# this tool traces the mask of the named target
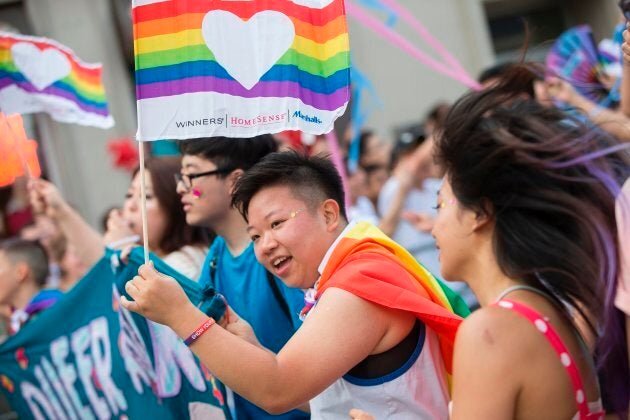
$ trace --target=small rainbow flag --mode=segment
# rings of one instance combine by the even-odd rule
[[[219,135],[244,137],[295,129],[314,134],[322,134],[331,130],[335,119],[344,113],[349,99],[350,74],[349,45],[343,0],[134,0],[133,15],[135,44],[136,92],[138,103],[138,140],[155,140],[163,138],[183,139],[202,136]]]
[[[101,80],[102,65],[83,63],[71,50],[55,41],[45,38],[19,35],[0,31],[0,107],[4,113],[21,113],[47,112],[56,121],[107,128],[113,126],[114,122],[108,110],[104,87]]]
[[[37,142],[28,138],[24,128],[22,116],[18,114],[7,116],[0,112],[0,187],[11,185],[18,177],[26,175],[36,178],[41,175],[41,169],[37,154]]]

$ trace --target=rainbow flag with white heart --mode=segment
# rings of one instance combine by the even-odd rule
[[[70,49],[50,39],[0,32],[0,109],[7,114],[17,113],[22,114],[41,112],[47,112],[55,121],[105,128],[111,128],[115,122],[109,112],[104,87],[102,81],[102,65],[83,63]]]
[[[289,130],[298,130],[313,134],[323,134],[330,131],[336,118],[344,114],[349,98],[350,76],[349,44],[343,0],[133,0],[136,91],[138,110],[138,140],[179,139],[219,135],[231,137],[246,137]]]

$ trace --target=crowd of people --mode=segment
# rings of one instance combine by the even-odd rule
[[[189,139],[180,143],[181,157],[153,157],[145,162],[149,251],[183,275],[220,294],[228,305],[226,315],[215,321],[191,302],[178,282],[145,264],[127,284],[120,305],[174,331],[224,386],[235,419],[299,418],[494,419],[582,419],[627,418],[630,400],[630,34],[626,30],[620,108],[604,110],[581,95],[567,82],[548,75],[536,64],[501,64],[481,74],[482,90],[468,93],[451,105],[437,104],[419,125],[399,133],[393,145],[369,130],[359,134],[359,161],[347,160],[346,180],[327,156],[327,144],[320,139],[298,151],[288,149],[279,137]],[[107,211],[102,233],[91,227],[48,180],[20,180],[2,195],[4,241],[0,242],[0,315],[4,338],[13,335],[65,295],[109,248],[122,250],[122,259],[144,239],[140,206],[140,173],[135,170],[121,206]],[[348,133],[341,145],[347,157],[352,133]]]

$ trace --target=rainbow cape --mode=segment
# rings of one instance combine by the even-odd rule
[[[113,126],[114,121],[108,110],[107,101],[101,76],[103,67],[99,64],[88,64],[81,61],[71,50],[55,41],[45,38],[19,35],[0,31],[0,109],[7,114],[46,112],[56,121],[106,128]]]
[[[350,73],[349,45],[343,0],[259,0],[237,1],[197,0],[133,0],[133,9],[136,91],[138,110],[138,140],[177,139],[218,135],[233,137],[246,137],[289,130],[299,130],[313,134],[322,134],[331,131],[335,119],[344,113],[349,99]]]
[[[329,287],[341,288],[364,299],[386,307],[410,312],[438,335],[442,355],[448,375],[452,373],[453,348],[456,332],[464,317],[471,313],[462,299],[417,262],[411,254],[371,224],[363,222],[353,226],[338,243],[331,254],[317,285],[317,298]]]

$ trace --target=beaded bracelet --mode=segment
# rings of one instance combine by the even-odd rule
[[[203,334],[213,326],[216,322],[213,318],[208,318],[207,320],[196,329],[193,332],[184,342],[188,347]]]

